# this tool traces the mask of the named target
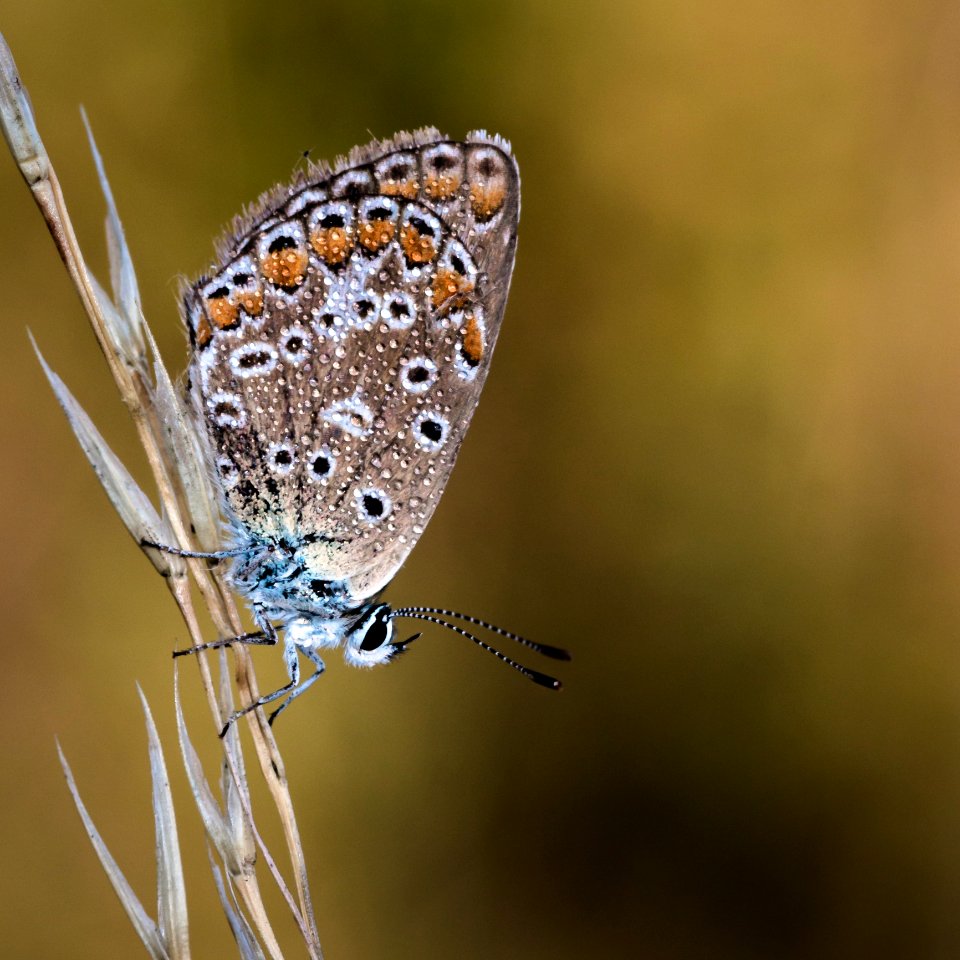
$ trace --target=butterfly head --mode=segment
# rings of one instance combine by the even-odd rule
[[[297,646],[315,648],[343,646],[344,658],[350,665],[360,667],[372,667],[389,662],[401,653],[419,634],[404,640],[396,640],[393,611],[388,604],[375,601],[339,618],[332,618],[328,615],[310,616],[301,616],[287,624],[287,638]]]
[[[391,609],[388,604],[379,602],[367,606],[347,632],[344,638],[344,659],[353,666],[368,667],[388,662],[404,648],[393,643],[395,629],[391,617]]]

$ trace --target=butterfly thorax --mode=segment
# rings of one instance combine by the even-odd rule
[[[347,660],[357,666],[370,666],[388,661],[398,650],[390,646],[393,630],[389,623],[390,608],[375,598],[358,598],[351,593],[348,581],[324,577],[324,558],[329,545],[322,541],[302,542],[293,538],[277,539],[250,538],[235,557],[229,577],[232,584],[249,599],[258,619],[282,627],[287,644],[304,651],[343,646]]]
[[[338,544],[323,537],[314,537],[309,540],[291,537],[265,538],[250,535],[238,546],[229,577],[234,587],[249,599],[254,609],[269,619],[286,622],[301,616],[349,620],[351,613],[363,605],[362,600],[352,595],[348,581],[331,573],[335,567]]]

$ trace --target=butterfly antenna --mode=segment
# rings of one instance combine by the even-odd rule
[[[394,616],[405,616],[413,614],[433,614],[458,619],[478,626],[511,640],[540,654],[549,658],[564,661],[571,661],[571,654],[565,649],[535,642],[485,621],[456,611],[430,607],[408,607],[395,611]]]
[[[391,619],[402,617],[406,618],[422,620],[440,625],[468,639],[529,679],[538,684],[547,688],[557,690],[562,688],[561,681],[525,666],[505,655],[501,651],[462,628],[425,612],[409,612],[418,608],[409,608],[404,610],[394,611],[391,615]]]

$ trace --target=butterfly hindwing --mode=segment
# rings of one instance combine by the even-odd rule
[[[390,580],[423,531],[443,491],[482,388],[501,321],[513,265],[519,209],[519,179],[506,143],[477,132],[462,142],[447,141],[433,130],[362,147],[332,170],[317,170],[267,198],[222,246],[224,261],[186,293],[186,312],[194,351],[189,374],[196,411],[208,427],[230,521],[261,538],[319,539],[330,543],[328,577],[348,581],[354,597],[371,597]]]

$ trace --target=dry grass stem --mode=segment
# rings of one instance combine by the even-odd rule
[[[112,287],[108,293],[88,270],[74,232],[56,172],[40,137],[28,97],[6,44],[0,36],[0,119],[8,146],[40,210],[74,284],[117,387],[133,419],[155,482],[160,506],[158,510],[114,454],[66,386],[40,356],[42,367],[108,497],[138,546],[146,539],[190,550],[212,551],[219,547],[218,497],[207,473],[202,445],[193,428],[182,396],[167,373],[143,314],[135,271],[101,157],[87,125],[92,153],[107,207],[106,232]],[[260,770],[282,825],[295,893],[291,891],[256,828],[237,725],[222,740],[221,804],[210,787],[189,738],[177,694],[176,709],[182,755],[190,786],[212,847],[213,871],[221,903],[243,958],[283,958],[262,899],[256,866],[258,856],[266,864],[289,907],[310,958],[322,959],[307,880],[306,864],[281,756],[261,710],[246,715]],[[154,790],[158,863],[158,918],[154,922],[144,911],[98,835],[81,802],[66,761],[61,756],[70,789],[101,862],[151,957],[176,959],[189,957],[186,904],[173,807],[161,750],[149,710],[144,701]],[[144,549],[176,601],[194,647],[205,642],[194,598],[199,597],[221,640],[244,632],[237,607],[220,571],[205,562]],[[206,653],[195,656],[214,731],[219,731],[234,709],[227,655],[219,652],[219,679],[215,681]],[[259,694],[249,654],[241,646],[233,650],[234,673],[241,702],[252,702]]]

